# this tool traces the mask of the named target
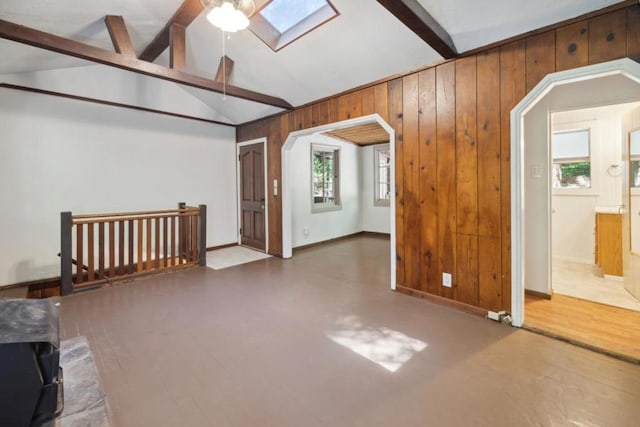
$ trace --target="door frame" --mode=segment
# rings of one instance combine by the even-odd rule
[[[623,77],[640,86],[640,64],[628,58],[607,62],[549,74],[530,92],[517,105],[511,112],[511,242],[512,246],[511,261],[512,270],[511,285],[512,292],[511,311],[514,326],[521,327],[525,321],[524,302],[525,281],[534,283],[547,276],[547,287],[551,285],[550,245],[551,199],[549,166],[551,162],[549,146],[550,142],[550,113],[554,111],[566,110],[637,101],[634,97],[636,92],[604,91],[600,90],[580,93],[573,99],[562,98],[562,89],[577,87],[588,80],[601,80],[600,84],[606,84],[608,79],[614,80]],[[532,206],[546,213],[539,223],[533,223],[529,218],[525,219],[525,196],[529,198],[532,186],[529,172],[530,168],[532,177],[539,177],[544,179],[534,193],[540,201],[546,197],[541,206]],[[540,159],[527,157],[528,151],[533,145],[525,143],[527,139],[537,140],[546,134],[546,144],[540,144],[546,151],[546,159],[544,164],[540,163]],[[546,117],[546,126],[531,126],[532,118],[526,115],[531,112],[538,117]],[[547,265],[540,265],[533,263],[537,256],[540,260],[546,258]],[[532,233],[530,227],[539,227],[546,230],[538,229],[538,235]],[[538,193],[543,186],[547,190],[544,196]],[[536,176],[536,168],[542,165],[542,169],[538,170]]]
[[[268,172],[267,137],[262,137],[256,139],[239,143],[236,144],[236,169],[237,221],[237,239],[238,245],[242,245],[242,237],[240,231],[242,220],[241,216],[242,212],[241,205],[241,192],[240,159],[239,159],[241,147],[250,145],[263,144],[263,156],[264,160],[263,173],[264,177],[263,177],[265,200],[264,218],[265,242],[265,248],[264,252],[268,254],[269,248],[269,223],[268,219],[269,211],[269,198],[265,196],[268,194]]]
[[[282,146],[281,151],[282,176],[280,186],[280,192],[282,203],[282,255],[284,259],[292,257],[292,211],[291,180],[290,176],[291,154],[293,146],[299,137],[317,133],[331,131],[358,125],[373,123],[378,123],[389,135],[389,142],[391,154],[391,193],[394,197],[390,202],[390,289],[396,291],[396,227],[395,214],[396,210],[395,187],[395,130],[378,113],[369,115],[291,132],[287,136]],[[278,183],[274,181],[274,187],[278,188]]]

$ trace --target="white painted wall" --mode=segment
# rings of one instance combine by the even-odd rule
[[[382,233],[390,233],[390,206],[374,206],[374,146],[366,146],[360,148],[361,188],[361,222],[363,231]]]
[[[590,129],[591,175],[591,189],[554,189],[552,193],[552,253],[554,258],[593,265],[595,257],[595,208],[617,208],[622,202],[622,192],[621,123],[620,112],[615,108],[598,108],[558,113],[553,116],[553,131],[563,131],[583,129]],[[610,165],[619,165],[619,169],[609,171]]]
[[[547,111],[548,105],[545,98],[533,107],[525,116],[525,123],[535,123],[535,125],[524,125],[524,141],[523,182],[524,188],[523,221],[525,240],[528,248],[524,253],[524,260],[525,266],[535,266],[535,268],[525,268],[524,288],[548,294],[550,289],[551,260],[549,249],[551,234],[549,215],[550,207],[550,179],[549,148],[548,139],[550,135],[550,119]]]
[[[291,154],[291,183],[292,205],[292,247],[302,246],[356,233],[362,230],[361,223],[359,153],[359,148],[355,145],[321,135],[313,134],[300,137],[295,141]],[[311,213],[311,147],[312,143],[334,146],[340,148],[340,189],[341,209],[330,211]],[[304,228],[308,228],[308,236],[304,232]]]
[[[207,245],[211,246],[235,242],[237,234],[235,167],[235,132],[233,128],[147,113],[4,89],[0,89],[0,194],[3,201],[0,218],[0,286],[59,275],[59,218],[61,210],[82,213],[129,211],[171,208],[179,202],[208,205]]]

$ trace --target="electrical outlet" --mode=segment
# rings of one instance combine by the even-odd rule
[[[307,227],[303,227],[303,234],[305,237],[309,236],[309,228]]]
[[[443,273],[442,280],[442,285],[446,287],[452,287],[452,275],[449,273]]]

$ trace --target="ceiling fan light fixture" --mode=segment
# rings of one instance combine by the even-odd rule
[[[208,21],[213,25],[225,32],[236,32],[247,28],[250,22],[249,17],[255,10],[255,5],[253,0],[202,0],[202,4],[208,12],[206,16]]]

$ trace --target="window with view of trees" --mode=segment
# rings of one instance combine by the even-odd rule
[[[312,211],[316,212],[319,211],[335,209],[340,207],[339,188],[339,148],[327,146],[322,146],[313,144],[311,147],[312,191]]]
[[[585,130],[579,130],[553,133],[552,138],[552,155],[553,159],[552,172],[552,187],[556,189],[567,188],[591,188],[591,166],[589,129]]]
[[[389,144],[377,146],[374,149],[374,206],[389,206],[391,189],[391,154]]]

